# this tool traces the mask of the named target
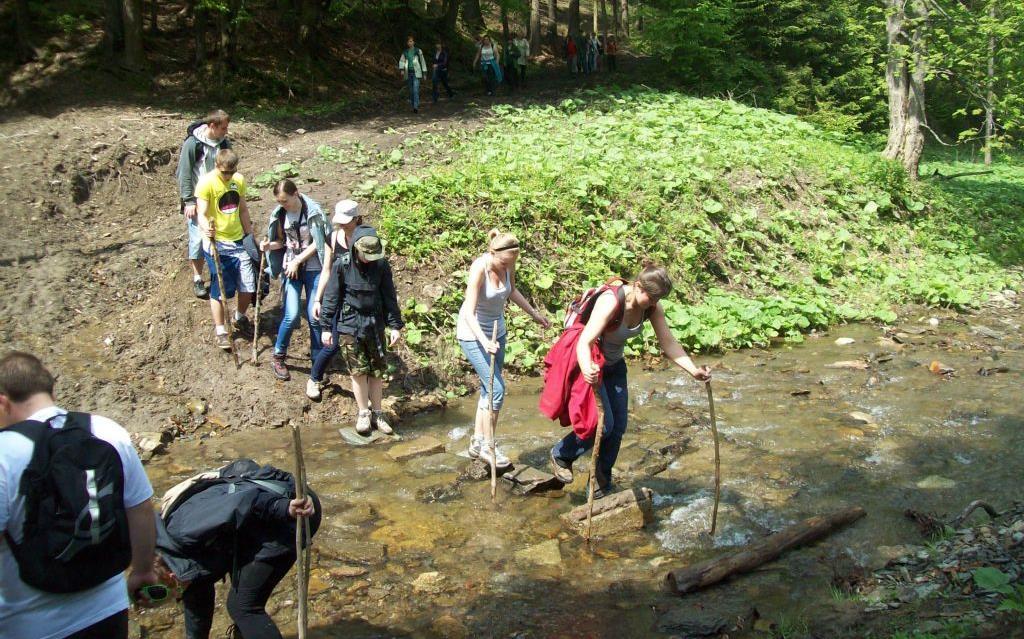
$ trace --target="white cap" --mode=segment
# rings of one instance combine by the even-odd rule
[[[345,224],[349,223],[358,216],[358,203],[349,199],[345,199],[338,202],[335,207],[335,211],[332,220],[332,224]]]

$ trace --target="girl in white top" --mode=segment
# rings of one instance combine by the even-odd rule
[[[504,308],[509,299],[546,329],[551,325],[544,315],[536,310],[515,286],[515,265],[520,252],[519,243],[516,236],[493,229],[489,233],[489,251],[474,260],[469,271],[465,300],[460,309],[457,327],[457,338],[464,353],[482,381],[474,432],[469,449],[470,457],[481,459],[489,464],[491,460],[490,419],[495,425],[503,402],[505,388],[502,370],[506,341],[506,331]],[[489,394],[490,356],[495,355],[493,399]],[[507,467],[510,461],[495,448],[495,466]],[[496,324],[497,328],[497,339],[490,339]]]

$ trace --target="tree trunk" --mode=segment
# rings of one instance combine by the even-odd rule
[[[478,35],[484,31],[485,27],[479,0],[463,0],[463,8],[462,12],[463,18],[463,22],[473,35]]]
[[[992,142],[994,134],[994,102],[995,98],[994,91],[995,63],[996,40],[994,32],[997,15],[994,0],[989,8],[989,17],[992,23],[990,27],[993,32],[989,35],[988,52],[987,85],[987,95],[985,109],[985,134],[984,165],[989,166],[992,162]]]
[[[644,15],[643,4],[642,0],[637,0],[637,30],[640,34],[644,31]]]
[[[36,55],[34,47],[32,46],[29,34],[32,32],[31,15],[29,11],[28,0],[15,0],[14,5],[16,37],[17,53],[17,60],[20,64],[35,59]]]
[[[143,40],[144,22],[142,0],[123,0],[123,19],[125,39],[125,53],[124,64],[127,69],[134,70],[141,70],[145,65],[145,56],[143,46]]]
[[[630,37],[630,18],[629,5],[628,0],[621,0],[621,13],[625,36]]]
[[[541,35],[541,27],[540,0],[531,0],[529,24],[529,40],[531,52],[535,54],[540,53]]]
[[[925,98],[925,80],[927,69],[926,53],[927,45],[928,11],[926,0],[910,0],[904,4],[905,0],[887,0],[890,8],[887,25],[888,58],[886,68],[886,79],[889,98],[890,125],[887,145],[883,157],[899,161],[905,168],[910,178],[915,181],[919,176],[919,164],[924,145],[924,135],[922,127],[926,125]]]
[[[208,11],[193,4],[194,19],[193,20],[193,30],[195,45],[195,63],[196,67],[200,67],[205,64],[207,56],[206,36],[208,28]]]
[[[310,57],[315,57],[318,43],[317,39],[321,16],[321,8],[322,4],[320,0],[299,0],[298,15],[299,13],[298,46]]]
[[[569,11],[567,23],[568,23],[568,32],[570,36],[576,36],[580,34],[580,0],[570,0],[568,11]]]
[[[459,0],[445,0],[443,23],[444,32],[449,35],[454,33],[456,26],[459,12],[460,4]]]
[[[748,572],[779,557],[785,551],[821,538],[865,516],[865,511],[859,507],[852,507],[824,516],[811,517],[774,534],[717,558],[708,560],[695,565],[669,572],[665,577],[671,592],[681,595],[715,584],[734,574]]]
[[[556,0],[547,0],[548,30],[548,38],[557,51],[558,37],[558,26]]]
[[[104,25],[105,37],[105,46],[108,57],[115,58],[124,48],[124,25],[122,4],[122,0],[105,0],[105,21]]]
[[[507,56],[511,41],[510,34],[510,30],[507,10],[504,4],[500,4],[500,16],[503,34],[504,52],[505,56]]]
[[[620,0],[611,0],[613,16],[612,15],[613,25],[613,32],[615,36],[620,36],[622,32]]]
[[[599,4],[598,0],[592,0],[592,32],[596,34],[599,32]]]
[[[600,0],[600,21],[601,25],[600,27],[602,33],[607,33],[608,29],[608,19],[607,4],[607,0]]]
[[[158,0],[150,0],[149,5],[149,26],[148,31],[150,35],[156,35],[159,33],[158,16]]]

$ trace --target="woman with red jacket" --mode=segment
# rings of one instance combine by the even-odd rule
[[[710,380],[711,374],[708,366],[697,367],[671,332],[659,301],[671,292],[672,284],[665,269],[645,260],[641,271],[634,282],[606,289],[596,300],[576,345],[576,353],[580,374],[588,384],[596,386],[604,411],[604,430],[595,474],[598,485],[595,499],[612,493],[612,472],[627,425],[628,398],[627,385],[627,369],[624,357],[625,340],[642,333],[644,321],[649,320],[664,354],[699,381]],[[550,450],[552,471],[565,485],[573,481],[572,463],[593,446],[596,428],[582,439],[574,429]],[[594,349],[603,361],[603,366],[594,361]]]

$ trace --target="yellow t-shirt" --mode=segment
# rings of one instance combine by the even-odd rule
[[[221,179],[219,171],[214,170],[203,177],[200,181],[195,192],[197,198],[205,200],[208,204],[205,214],[208,220],[212,221],[216,231],[216,241],[224,241],[237,242],[243,238],[244,234],[239,212],[246,195],[246,183],[244,177],[236,171],[227,182]]]

